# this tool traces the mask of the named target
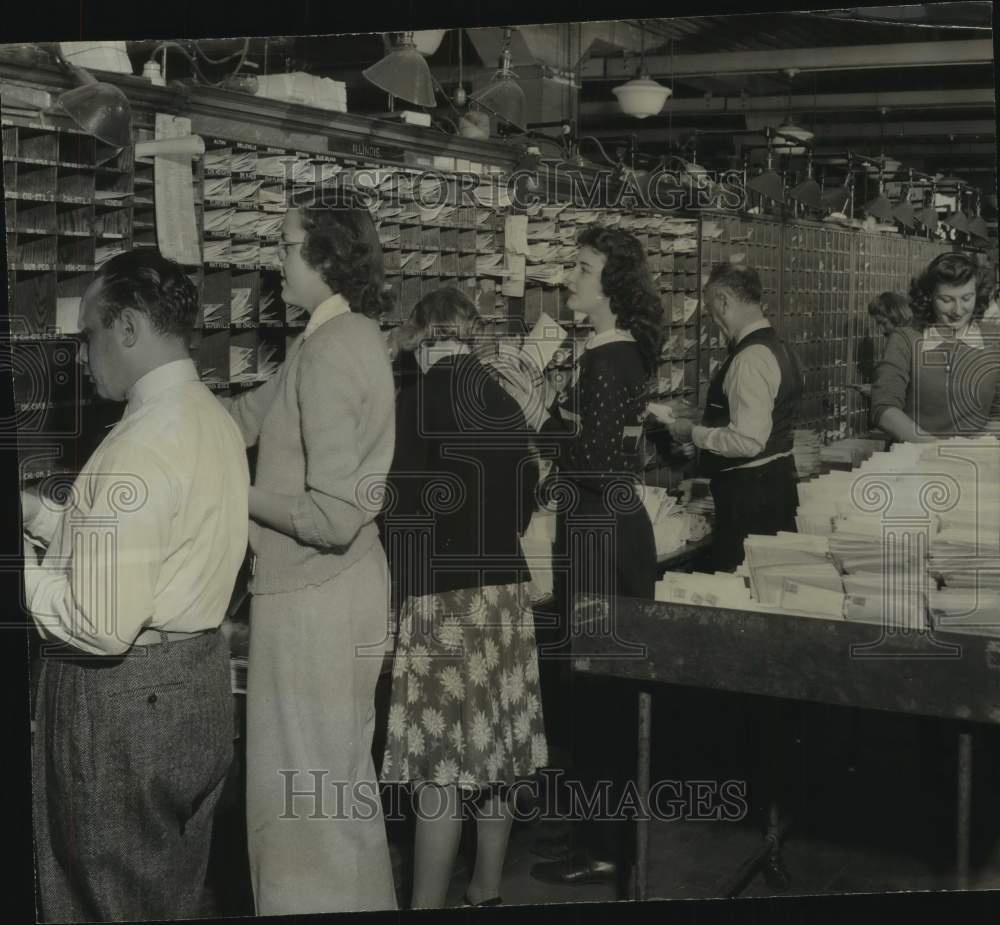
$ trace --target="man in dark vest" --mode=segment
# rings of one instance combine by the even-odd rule
[[[794,531],[798,497],[792,447],[802,390],[802,377],[798,361],[762,314],[761,302],[762,288],[758,272],[746,266],[728,263],[715,266],[703,291],[703,305],[729,343],[730,356],[716,371],[709,386],[701,425],[682,419],[670,425],[671,436],[680,443],[693,442],[698,449],[700,474],[710,478],[715,507],[712,556],[716,571],[733,571],[744,559],[743,541],[750,534],[774,534],[780,531]]]

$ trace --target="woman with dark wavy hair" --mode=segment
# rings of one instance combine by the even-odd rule
[[[387,638],[389,588],[386,561],[375,522],[394,447],[394,387],[389,358],[376,318],[385,308],[381,246],[367,208],[351,202],[328,205],[314,198],[287,210],[279,249],[282,259],[282,299],[309,312],[307,328],[289,347],[284,364],[269,381],[229,405],[248,446],[258,444],[256,478],[250,490],[251,546],[255,554],[247,696],[247,826],[251,876],[257,913],[266,915],[396,908],[394,885],[371,750],[375,717],[374,694]]]
[[[1000,337],[996,326],[982,321],[992,290],[991,282],[973,255],[950,251],[934,259],[910,285],[910,302],[913,312],[913,324],[892,331],[872,389],[872,422],[900,441],[930,442],[944,436],[968,435],[997,430],[997,413],[1000,408]]]
[[[564,407],[555,403],[551,422],[542,430],[560,435],[555,494],[559,501],[554,561],[567,563],[566,573],[555,575],[560,637],[540,649],[543,667],[542,691],[552,718],[549,735],[573,753],[574,771],[590,785],[609,779],[622,784],[634,740],[632,704],[613,686],[564,672],[573,603],[590,594],[606,598],[612,627],[615,597],[653,598],[656,575],[655,541],[651,522],[637,494],[648,389],[662,344],[662,306],[651,277],[642,243],[627,231],[595,225],[579,234],[577,262],[567,281],[569,309],[586,316],[595,329],[578,362],[577,378]],[[570,884],[615,880],[625,870],[620,853],[626,847],[623,829],[611,820],[575,825],[568,845],[540,845],[538,851],[554,860],[533,866],[532,876],[546,882]]]

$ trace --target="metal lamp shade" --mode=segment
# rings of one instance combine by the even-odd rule
[[[927,228],[933,231],[937,229],[938,217],[936,209],[931,205],[917,211],[915,215],[917,222]]]
[[[525,94],[513,76],[505,72],[501,72],[479,93],[472,98],[486,109],[522,131],[526,129],[525,110]]]
[[[395,49],[384,58],[362,72],[364,77],[371,83],[392,96],[422,107],[432,107],[436,104],[431,73],[427,62],[417,49],[410,44]]]
[[[836,213],[845,214],[848,206],[850,198],[850,192],[846,186],[839,186],[823,191],[821,195],[821,207]]]
[[[989,229],[985,221],[982,217],[977,215],[968,222],[968,233],[989,241]]]
[[[777,201],[782,201],[784,194],[784,190],[782,178],[775,171],[771,170],[764,173],[754,178],[747,183],[747,189],[760,194],[770,199]]]
[[[904,225],[904,227],[911,228],[915,227],[917,220],[915,211],[910,201],[903,199],[893,208],[893,215],[894,219]]]
[[[961,210],[957,210],[944,218],[944,223],[955,230],[966,233],[970,233],[970,222]]]
[[[113,85],[98,82],[83,69],[73,67],[74,75],[86,82],[59,95],[53,104],[53,109],[61,110],[83,131],[104,143],[119,148],[132,144],[132,121],[130,105],[124,93]]]
[[[893,204],[888,198],[880,194],[879,196],[865,204],[864,211],[869,215],[884,222],[890,222],[895,220],[893,212]]]
[[[790,198],[810,208],[819,209],[823,207],[823,202],[821,196],[821,191],[818,183],[813,178],[808,178],[797,185],[788,192]]]

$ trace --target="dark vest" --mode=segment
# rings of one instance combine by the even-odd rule
[[[798,419],[803,385],[801,371],[796,357],[779,337],[772,327],[756,330],[742,339],[728,358],[718,369],[710,382],[702,424],[710,428],[725,427],[730,423],[730,405],[723,389],[724,379],[735,356],[751,346],[761,344],[770,349],[778,364],[782,376],[772,412],[772,429],[767,442],[761,453],[753,457],[724,457],[708,450],[701,450],[699,463],[702,475],[710,477],[725,469],[741,466],[754,460],[790,451],[793,445],[793,431]]]

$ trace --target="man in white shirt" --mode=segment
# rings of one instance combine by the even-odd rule
[[[717,571],[730,571],[744,560],[743,540],[750,534],[774,534],[780,531],[794,531],[798,499],[792,447],[802,390],[802,375],[796,358],[765,319],[761,308],[762,286],[755,269],[726,262],[715,267],[703,291],[703,304],[730,345],[730,358],[718,368],[709,386],[701,425],[682,419],[669,425],[672,437],[681,444],[692,441],[699,450],[699,469],[710,478],[715,507],[713,535],[713,564]]]
[[[27,607],[44,641],[35,712],[33,767],[36,850],[42,921],[137,920],[190,917],[198,914],[210,846],[213,813],[232,761],[233,717],[227,642],[219,631],[247,545],[249,479],[243,440],[235,423],[199,379],[187,347],[197,310],[197,290],[178,265],[154,253],[137,251],[117,256],[104,265],[80,302],[81,362],[101,398],[127,402],[124,414],[81,470],[66,504],[58,507],[35,493],[21,493],[26,533],[50,542],[43,563],[26,554],[25,587]]]

